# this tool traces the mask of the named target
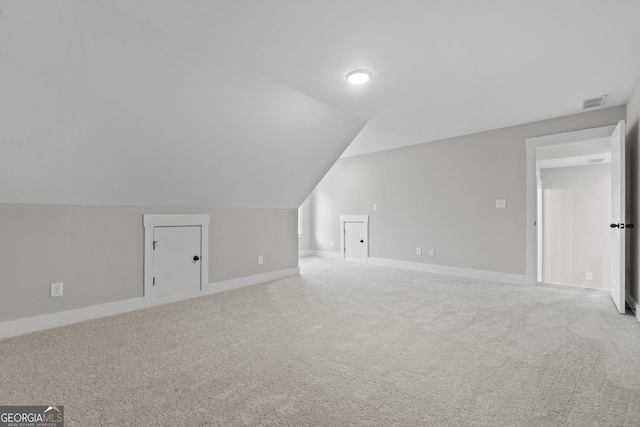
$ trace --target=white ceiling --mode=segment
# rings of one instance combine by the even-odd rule
[[[0,203],[59,203],[63,204],[297,208],[363,127],[365,122],[270,78],[227,59],[212,50],[190,44],[98,2],[64,0],[40,2],[0,1],[0,150]]]
[[[640,0],[538,0],[534,1],[368,0],[52,0],[39,2],[0,0],[0,202],[297,207],[340,155],[351,156],[580,112],[582,99],[608,93],[606,107],[625,104],[640,79]],[[365,86],[350,86],[343,76],[356,67],[372,70],[374,78]]]
[[[561,116],[581,112],[582,99],[608,94],[606,107],[625,104],[640,80],[640,0],[546,0],[524,1],[502,0],[395,0],[333,0],[311,1],[289,0],[191,0],[184,2],[168,0],[104,0],[109,4],[174,36],[219,51],[251,69],[368,122],[343,155],[350,156]],[[349,87],[344,78],[346,72],[359,68],[370,69],[375,76],[366,87]]]

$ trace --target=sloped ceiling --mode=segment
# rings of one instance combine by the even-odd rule
[[[364,125],[364,121],[236,63],[217,50],[189,44],[110,7],[95,2],[55,1],[47,2],[1,2],[0,27],[0,202],[35,203],[265,207],[297,208]]]
[[[216,48],[250,68],[366,121],[366,126],[343,155],[348,156],[426,142],[572,114],[580,113],[583,99],[609,94],[605,108],[625,104],[640,81],[640,1],[634,0],[455,0],[310,0],[190,0],[183,2],[168,0],[103,0],[109,4],[174,36]],[[347,87],[344,78],[347,72],[360,68],[374,72],[372,81],[364,87]]]
[[[640,80],[640,0],[547,0],[520,2],[509,0],[409,0],[387,1],[355,0],[96,0],[0,1],[0,202],[51,202],[66,203],[297,207],[337,158],[410,145],[580,112],[583,99],[608,94],[606,107],[625,104]],[[345,83],[344,74],[356,68],[370,69],[374,76],[370,83],[356,88]]]

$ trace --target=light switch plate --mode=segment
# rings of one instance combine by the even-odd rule
[[[420,248],[416,248],[416,255],[422,255],[422,249]]]
[[[496,199],[496,200],[495,204],[496,208],[507,208],[506,199]]]

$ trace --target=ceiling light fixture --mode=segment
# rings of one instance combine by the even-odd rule
[[[370,80],[371,76],[372,76],[370,71],[362,69],[358,69],[360,70],[355,70],[350,72],[345,76],[348,82],[355,85],[359,85],[365,83]]]

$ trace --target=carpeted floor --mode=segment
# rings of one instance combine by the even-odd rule
[[[631,315],[618,315],[609,296],[603,293],[559,288],[514,286],[317,258],[301,259],[302,276],[8,339],[0,341],[0,405],[65,405],[66,426],[537,426],[640,426],[640,323]]]

